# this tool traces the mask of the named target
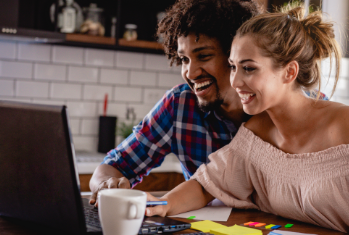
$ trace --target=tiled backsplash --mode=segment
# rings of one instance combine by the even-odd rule
[[[103,102],[104,96],[107,92],[109,98],[108,115],[114,115],[118,117],[118,122],[126,121],[127,108],[133,108],[138,121],[144,117],[159,99],[164,95],[165,91],[178,84],[183,83],[179,67],[170,67],[166,56],[149,54],[102,50],[83,48],[47,45],[43,44],[30,44],[6,42],[0,42],[0,100],[13,100],[44,104],[67,105],[70,118],[70,122],[75,148],[79,150],[96,151],[97,147],[98,125],[98,118],[103,112]],[[332,100],[344,103],[349,105],[349,58],[343,58],[342,63],[341,77]],[[328,63],[324,62],[322,67],[324,78],[328,78]],[[328,85],[323,84],[323,91],[330,96],[331,79]]]
[[[134,108],[137,120],[142,119],[167,90],[178,84],[183,83],[180,73],[180,67],[170,67],[168,61],[164,55],[160,55],[71,47],[40,44],[32,44],[5,42],[1,41],[0,46],[0,99],[44,104],[67,105],[73,138],[76,150],[96,151],[97,147],[98,127],[98,117],[103,114],[103,102],[105,94],[109,96],[108,115],[118,116],[118,122],[126,121],[127,108]]]

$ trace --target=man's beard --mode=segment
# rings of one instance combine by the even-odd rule
[[[217,84],[216,83],[212,85],[214,85],[216,90],[216,96],[214,100],[212,101],[201,101],[197,100],[198,104],[200,110],[207,113],[208,112],[213,111],[219,107],[223,104],[223,100],[220,94]]]

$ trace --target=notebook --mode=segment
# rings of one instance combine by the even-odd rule
[[[75,162],[75,153],[67,116],[67,108],[63,106],[39,105],[5,101],[0,101],[0,211],[0,215],[36,224],[56,230],[71,234],[84,234],[89,233],[102,234],[98,219],[98,213],[88,202],[86,198],[82,199],[80,193],[80,184]],[[181,222],[167,218],[157,217],[150,217],[144,219],[140,234],[150,234],[179,231],[190,227],[189,223]],[[85,212],[92,214],[92,218],[86,221]]]

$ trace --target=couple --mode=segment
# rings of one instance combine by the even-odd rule
[[[193,32],[188,34],[180,34],[177,51],[182,67],[182,75],[195,92],[201,105],[206,102],[205,97],[216,88],[221,86],[220,94],[224,101],[229,99],[241,102],[244,112],[254,116],[246,122],[241,118],[242,125],[231,142],[209,156],[210,163],[201,165],[194,175],[188,181],[183,183],[160,199],[168,201],[168,205],[147,208],[146,215],[171,215],[203,207],[215,198],[220,199],[225,204],[236,208],[257,209],[289,218],[319,225],[342,231],[349,231],[349,133],[349,122],[345,119],[349,113],[349,108],[341,104],[307,97],[303,93],[320,83],[319,60],[334,55],[336,62],[336,80],[338,80],[340,53],[334,37],[332,25],[323,21],[319,12],[304,17],[304,8],[296,7],[282,12],[258,15],[244,23],[236,32],[226,64],[231,69],[229,85],[238,93],[239,99],[225,87],[226,83],[199,74],[210,72],[217,74],[224,71],[213,70],[215,64],[207,68],[212,70],[203,70],[197,60],[202,63],[215,57],[220,50],[214,49],[209,53],[204,53],[199,57],[192,56],[192,52],[187,48],[202,43],[203,47],[214,48],[210,45],[219,45],[215,38]],[[230,104],[222,102],[220,111]],[[148,200],[158,200],[149,194]],[[209,85],[213,82],[215,86]]]

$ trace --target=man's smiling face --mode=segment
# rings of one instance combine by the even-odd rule
[[[232,97],[231,93],[236,91],[231,87],[229,78],[230,74],[230,70],[228,62],[228,55],[224,53],[218,40],[201,34],[198,37],[194,34],[190,34],[186,37],[182,36],[178,38],[178,48],[177,52],[182,62],[182,77],[187,82],[198,98],[199,106],[203,111],[210,111],[229,101]]]

